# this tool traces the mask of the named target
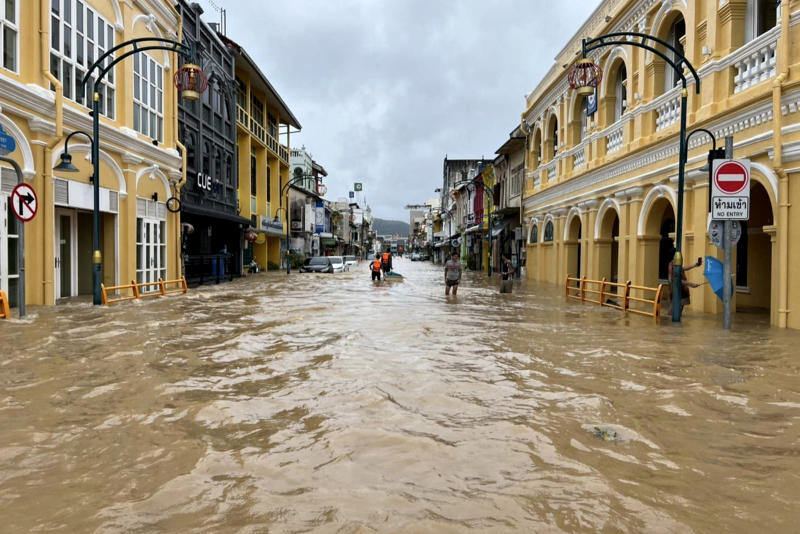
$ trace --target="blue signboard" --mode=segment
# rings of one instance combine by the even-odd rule
[[[315,233],[321,233],[325,231],[325,215],[324,204],[318,201],[316,204],[315,219]]]
[[[595,92],[591,95],[587,97],[586,108],[587,106],[586,112],[587,116],[590,116],[597,112],[598,103],[597,98],[597,90],[595,87]]]
[[[8,134],[3,130],[2,125],[0,125],[0,155],[6,155],[12,152],[16,149],[16,143],[13,137]]]

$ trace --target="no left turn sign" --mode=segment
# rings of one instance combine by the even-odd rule
[[[13,212],[21,222],[28,222],[33,219],[37,212],[38,208],[38,200],[35,192],[31,186],[22,182],[16,186],[12,191],[10,200]]]

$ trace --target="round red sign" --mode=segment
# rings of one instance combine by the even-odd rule
[[[717,188],[724,193],[733,195],[742,191],[748,184],[749,177],[746,167],[737,161],[729,161],[720,165],[714,175],[714,181]]]

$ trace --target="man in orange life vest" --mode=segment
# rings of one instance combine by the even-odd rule
[[[388,246],[384,252],[381,257],[381,268],[383,272],[385,277],[386,273],[392,270],[392,255],[390,251],[391,250]]]
[[[375,259],[371,262],[370,266],[372,275],[372,281],[378,280],[379,282],[381,278],[381,271],[382,265],[381,256],[378,254],[376,254]]]

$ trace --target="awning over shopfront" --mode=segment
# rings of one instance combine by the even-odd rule
[[[250,226],[251,222],[250,220],[239,216],[221,211],[218,211],[187,204],[183,204],[181,208],[181,212],[189,214],[218,219],[240,224],[246,227]]]
[[[492,229],[492,237],[496,237],[510,224],[510,219],[505,219],[499,223],[495,223]]]
[[[480,231],[482,229],[482,225],[481,224],[477,224],[466,229],[464,233],[469,234]]]

